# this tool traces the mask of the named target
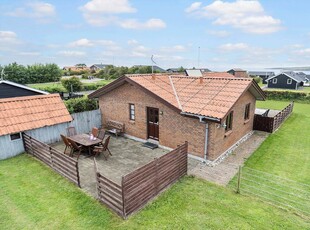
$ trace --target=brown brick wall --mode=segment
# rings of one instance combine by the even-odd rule
[[[255,108],[255,103],[256,101],[254,96],[250,92],[246,92],[237,102],[232,109],[233,113],[233,118],[232,129],[229,135],[225,137],[225,128],[221,127],[217,128],[218,124],[210,123],[209,128],[209,136],[208,157],[209,160],[214,160],[228,149],[235,143],[245,135],[250,132],[253,128],[253,123]],[[250,119],[246,122],[244,121],[244,117],[245,105],[251,102],[250,109]],[[226,119],[225,117],[224,123]]]
[[[147,139],[146,112],[146,107],[155,107],[164,113],[159,116],[159,144],[167,147],[174,148],[188,140],[189,146],[189,153],[204,158],[205,124],[200,123],[197,118],[191,118],[182,116],[178,113],[136,87],[126,83],[125,85],[119,87],[99,98],[99,103],[102,114],[104,126],[107,120],[115,120],[125,124],[125,133],[143,139]],[[225,128],[217,128],[217,123],[209,122],[208,151],[208,160],[215,160],[218,156],[224,152],[242,137],[252,130],[255,105],[255,97],[247,91],[238,101],[233,108],[234,114],[232,131],[230,135],[225,137]],[[246,103],[251,103],[251,107],[250,118],[248,122],[244,124],[244,111]],[[135,121],[129,121],[129,103],[135,104]]]
[[[105,125],[107,120],[114,120],[122,122],[125,124],[125,133],[143,139],[147,139],[146,112],[146,107],[152,107],[159,108],[160,113],[162,111],[164,115],[159,115],[159,144],[167,147],[174,148],[188,140],[189,148],[189,152],[198,156],[203,157],[204,151],[205,129],[205,124],[200,123],[198,119],[190,118],[182,116],[178,113],[155,99],[136,87],[128,84],[125,84],[99,98],[100,102],[99,103],[102,114],[103,124]],[[129,103],[135,104],[135,121],[129,121]]]

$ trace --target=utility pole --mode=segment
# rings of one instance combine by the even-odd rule
[[[153,58],[154,58],[154,55],[151,56],[152,66],[152,75],[154,71],[154,65],[152,64],[156,64],[157,66],[157,63],[155,62]]]
[[[0,80],[4,80],[5,73],[4,72],[4,67],[1,71],[0,78]]]

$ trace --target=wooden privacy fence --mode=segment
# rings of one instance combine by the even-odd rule
[[[122,177],[121,185],[119,185],[100,174],[97,167],[96,161],[94,158],[97,178],[98,199],[118,214],[124,218],[136,211],[140,209],[149,201],[170,185],[177,181],[181,177],[187,174],[187,157],[188,143],[186,143],[166,154],[158,158],[138,169]]]
[[[284,122],[287,117],[292,113],[294,105],[294,102],[292,102],[281,111],[273,117],[269,117],[260,115],[255,115],[254,118],[254,122],[253,129],[256,130],[263,131],[267,132],[272,133],[278,129],[280,125]]]
[[[70,157],[46,144],[39,141],[24,133],[22,133],[23,139],[24,147],[27,153],[31,154],[49,166],[54,170],[74,183],[80,187],[80,182],[78,166],[78,161]]]

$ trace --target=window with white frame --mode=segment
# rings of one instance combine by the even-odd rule
[[[130,120],[134,121],[135,119],[135,105],[133,104],[129,104],[129,113],[130,117],[129,115]]]
[[[276,84],[277,82],[277,78],[273,78],[272,81],[273,84]]]
[[[288,78],[290,79],[287,79],[287,84],[292,84],[292,79]]]

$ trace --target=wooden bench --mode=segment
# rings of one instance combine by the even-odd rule
[[[122,123],[117,121],[109,120],[108,120],[106,125],[107,127],[107,131],[110,133],[112,133],[116,135],[117,136],[124,133],[124,131],[125,125]]]

